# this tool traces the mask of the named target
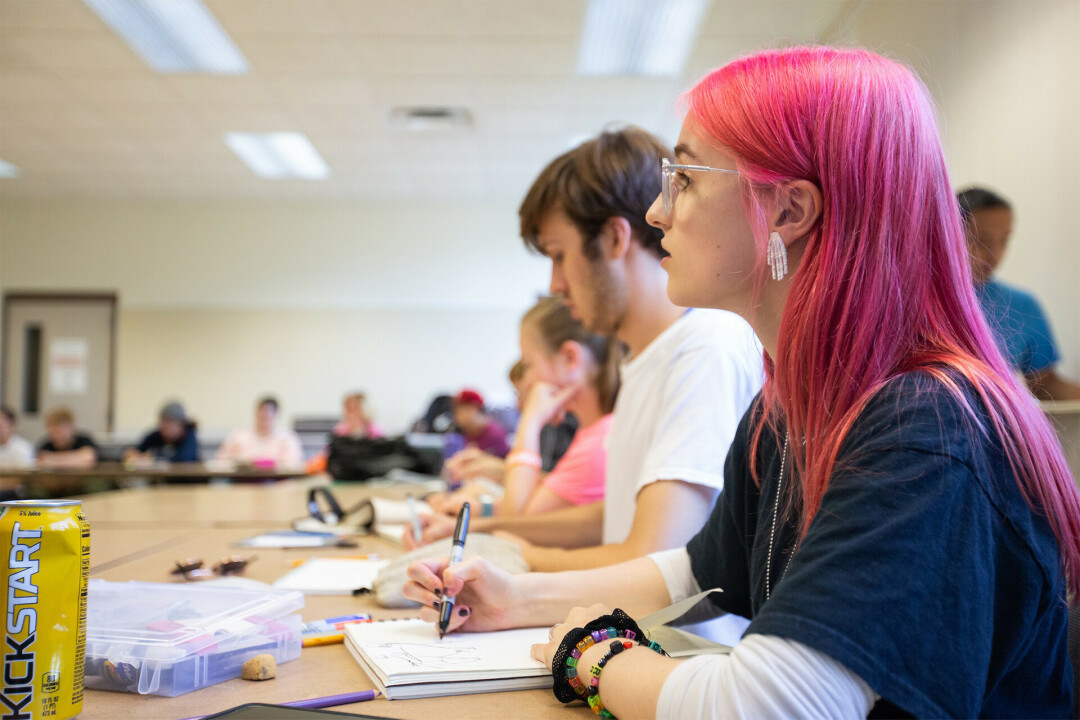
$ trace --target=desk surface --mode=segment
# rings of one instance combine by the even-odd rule
[[[91,524],[91,577],[115,581],[172,582],[169,570],[177,558],[198,557],[211,562],[225,555],[257,553],[245,576],[270,583],[289,570],[294,559],[374,552],[391,557],[401,549],[374,537],[361,537],[359,549],[252,550],[233,547],[231,543],[251,534],[254,524],[268,529],[287,526],[288,520],[302,514],[309,482],[297,481],[272,486],[254,487],[167,487],[99,494],[86,499],[83,505]],[[217,712],[246,702],[282,702],[373,688],[372,683],[344,646],[340,644],[303,649],[300,659],[279,666],[277,679],[259,683],[235,679],[172,699],[92,690],[86,692],[81,718],[85,720],[178,718]],[[426,699],[390,701],[383,699],[331,709],[341,712],[363,713],[390,718],[417,718],[594,717],[585,706],[562,707],[548,691],[527,691]],[[415,616],[416,611],[380,609],[369,596],[356,598],[308,596],[302,613],[305,622],[353,612],[368,612],[377,617]],[[352,502],[371,492],[361,485],[334,489],[343,502]],[[393,488],[379,494],[399,494],[407,491]]]
[[[306,475],[304,468],[269,468],[261,469],[245,465],[231,467],[225,464],[209,463],[174,463],[150,464],[141,466],[115,462],[102,462],[87,468],[54,468],[40,467],[0,469],[1,476],[14,478],[57,477],[83,478],[88,477],[105,477],[198,478],[236,477],[243,478],[291,478]]]

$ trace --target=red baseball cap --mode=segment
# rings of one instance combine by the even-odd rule
[[[481,408],[484,408],[484,399],[480,393],[471,389],[462,389],[454,398],[454,405],[474,405]]]

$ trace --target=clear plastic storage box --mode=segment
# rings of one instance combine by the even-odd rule
[[[112,690],[172,697],[240,676],[242,664],[253,656],[268,653],[281,663],[296,659],[301,653],[301,609],[304,603],[302,592],[253,589],[212,585],[127,582],[89,581],[85,678],[87,688]]]

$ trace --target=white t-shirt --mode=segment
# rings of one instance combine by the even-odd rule
[[[605,485],[603,543],[622,543],[630,533],[638,492],[649,483],[672,479],[722,490],[724,461],[741,418],[760,389],[764,376],[761,346],[749,325],[736,314],[720,310],[694,309],[682,316],[621,368],[621,385],[606,446],[608,458]]]
[[[32,444],[25,439],[18,436],[12,435],[6,444],[0,444],[0,467],[17,468],[33,466],[34,462],[35,452]]]
[[[240,428],[231,432],[217,452],[216,459],[249,462],[260,460],[273,460],[278,467],[299,467],[303,464],[302,447],[298,436],[295,432],[277,426],[270,435],[258,435],[252,428]]]

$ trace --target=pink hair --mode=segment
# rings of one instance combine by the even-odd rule
[[[1057,539],[1072,592],[1080,592],[1080,499],[1049,421],[1015,378],[996,345],[974,295],[959,212],[951,188],[928,91],[915,74],[905,66],[864,50],[808,47],[763,52],[737,60],[711,73],[689,92],[689,116],[708,140],[732,153],[746,186],[746,205],[755,228],[763,279],[767,200],[782,197],[784,182],[803,179],[816,183],[823,195],[823,216],[808,237],[780,323],[775,362],[766,355],[767,381],[762,392],[765,411],[752,439],[755,448],[766,423],[774,432],[782,415],[793,438],[805,438],[805,453],[794,453],[803,480],[799,489],[804,533],[820,506],[844,438],[869,399],[898,374],[921,369],[939,379],[963,402],[976,427],[1000,441],[1025,499],[1046,517]],[[983,428],[956,378],[968,381],[987,409],[991,428]]]

